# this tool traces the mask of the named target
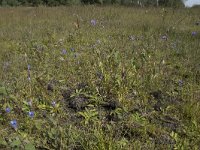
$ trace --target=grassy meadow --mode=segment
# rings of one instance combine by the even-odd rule
[[[51,150],[130,150],[149,149],[166,150],[170,149],[185,150],[200,150],[200,144],[200,17],[199,19],[200,9],[196,8],[189,9],[159,8],[143,8],[116,6],[72,6],[68,7],[35,7],[0,8],[0,149]]]

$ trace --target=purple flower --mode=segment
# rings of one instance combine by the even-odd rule
[[[70,49],[73,53],[75,50],[74,48],[70,48]]]
[[[6,113],[10,113],[11,109],[8,107],[5,109]]]
[[[195,32],[194,30],[192,33],[192,36],[196,36],[197,34],[196,30]]]
[[[27,102],[29,106],[32,106],[32,100],[31,100]]]
[[[160,38],[163,40],[167,40],[168,39],[166,35],[164,35]]]
[[[55,101],[51,101],[53,102],[51,103],[54,108],[56,106],[56,102]]]
[[[183,81],[181,80],[179,80],[178,83],[180,87],[183,86]]]
[[[96,20],[93,19],[89,22],[91,22],[91,25],[95,26],[96,24]]]
[[[29,72],[31,67],[29,63],[28,65],[28,71],[29,69]]]
[[[10,125],[15,129],[17,129],[17,122],[14,118],[14,120],[10,121]]]
[[[101,40],[97,40],[96,42],[97,44],[101,44]]]
[[[62,52],[63,55],[67,54],[67,53],[66,49],[63,49]]]
[[[100,71],[96,73],[97,77],[101,80],[103,80],[104,77],[102,73]]]
[[[30,68],[31,68],[29,64],[28,65],[28,80],[30,81],[31,80],[30,73]]]
[[[134,41],[136,39],[134,35],[130,35],[132,36],[129,36],[130,40]]]
[[[34,117],[34,113],[35,112],[31,111],[29,112],[28,113],[29,117],[32,118]]]
[[[9,67],[10,63],[9,62],[5,62],[3,65],[3,69],[7,69]]]

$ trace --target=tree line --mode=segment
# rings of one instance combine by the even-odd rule
[[[182,0],[0,0],[0,5],[3,6],[38,6],[42,5],[51,6],[68,5],[79,4],[115,4],[124,5],[143,6],[164,6],[168,7],[172,6],[175,7],[179,6],[183,6],[183,4]]]

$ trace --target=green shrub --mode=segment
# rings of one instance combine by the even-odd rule
[[[2,6],[19,6],[21,4],[16,0],[2,0],[2,4],[1,2]]]

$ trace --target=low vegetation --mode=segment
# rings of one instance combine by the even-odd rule
[[[0,118],[0,149],[24,149],[28,150],[39,149],[59,149],[84,150],[129,149],[191,149],[196,150],[200,149],[200,51],[200,26],[199,9],[145,8],[139,8],[112,6],[103,7],[91,6],[73,6],[52,8],[45,7],[31,8],[0,8],[0,15]]]

